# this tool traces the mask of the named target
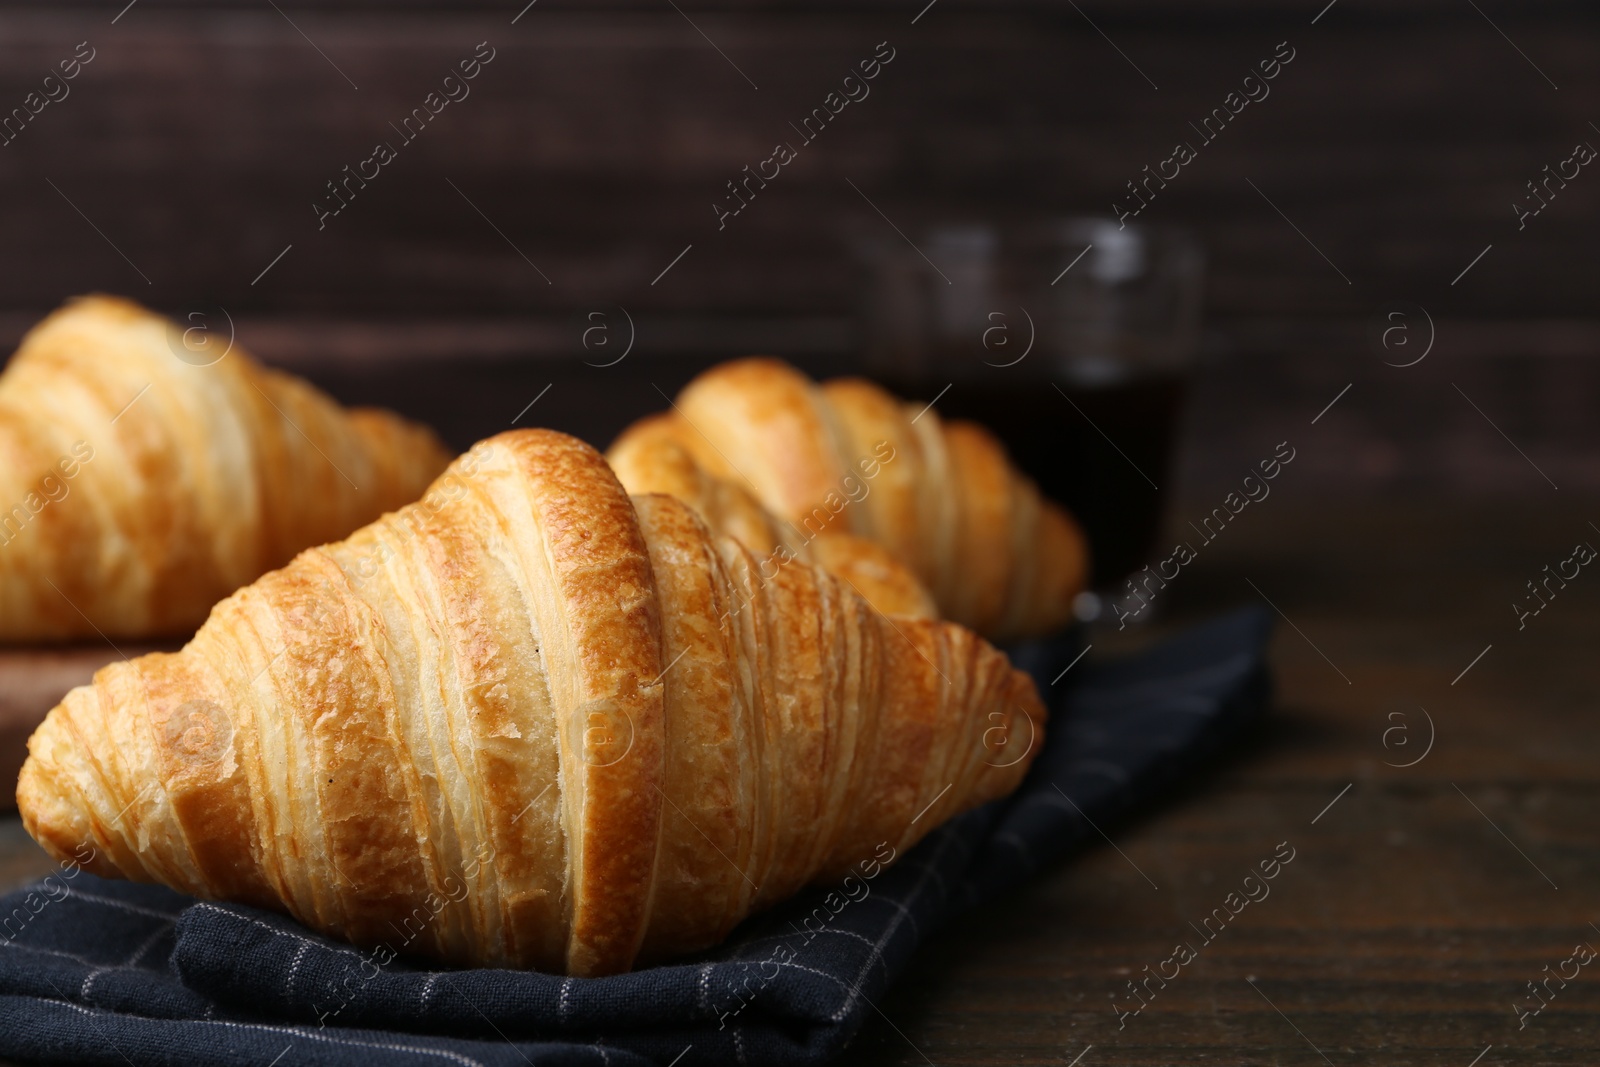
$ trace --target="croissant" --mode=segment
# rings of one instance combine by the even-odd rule
[[[95,874],[158,881],[192,894],[280,909],[326,934],[457,964],[532,967],[586,977],[711,946],[750,913],[891,848],[901,851],[952,814],[1012,790],[1042,737],[1044,708],[1030,679],[981,638],[947,621],[883,617],[828,573],[795,560],[772,570],[732,538],[716,538],[686,504],[661,494],[629,497],[596,450],[552,430],[503,432],[458,459],[422,499],[332,545],[312,549],[221,602],[184,650],[115,663],[66,697],[34,734],[17,793],[26,829],[56,858],[74,857]]]
[[[148,635],[193,631],[216,600],[311,545],[341,537],[385,511],[415,499],[450,459],[432,432],[381,411],[345,410],[301,380],[260,367],[235,347],[198,329],[186,331],[126,300],[95,296],[73,301],[30,330],[0,378],[0,641]]]
[[[842,533],[876,542],[923,580],[943,616],[997,640],[1043,634],[1071,620],[1073,600],[1085,586],[1088,558],[1085,538],[1066,510],[1042,498],[1033,483],[1011,465],[999,440],[975,423],[941,420],[932,408],[900,401],[867,380],[839,379],[818,385],[781,360],[753,357],[719,365],[699,376],[682,391],[671,411],[636,422],[613,443],[607,457],[630,492],[673,492],[696,508],[714,528],[763,553],[787,539],[811,546],[818,562],[829,567],[827,542]],[[788,524],[777,533],[747,520],[743,506],[730,506],[742,493]]]
[[[673,436],[668,422],[657,419],[640,422],[613,446],[607,460],[629,491],[667,494],[691,505],[715,532],[732,537],[773,565],[797,560],[820,566],[848,584],[878,611],[893,616],[938,617],[938,609],[919,577],[877,542],[833,530],[824,538],[808,539],[792,524],[778,519],[737,481],[711,476]]]

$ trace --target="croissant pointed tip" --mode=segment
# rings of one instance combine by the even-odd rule
[[[97,815],[74,786],[75,768],[69,765],[81,756],[79,750],[64,733],[64,719],[68,702],[84,698],[86,686],[71,692],[66,700],[51,711],[29,741],[29,754],[19,775],[16,798],[24,829],[62,868],[81,867],[103,877],[121,877],[122,872],[97,843],[96,825]]]

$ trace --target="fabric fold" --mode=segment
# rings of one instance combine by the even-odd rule
[[[838,884],[813,888],[740,926],[723,945],[695,959],[607,978],[582,979],[506,970],[430,970],[382,950],[360,951],[311,933],[288,918],[240,905],[199,902],[160,887],[105,881],[69,868],[0,900],[0,1056],[74,1063],[267,1064],[288,1048],[296,1064],[550,1064],[821,1064],[844,1049],[924,941],[955,916],[992,902],[1033,873],[1088,846],[1206,764],[1266,707],[1270,687],[1264,656],[1272,618],[1252,608],[1195,627],[1140,653],[1110,662],[1075,661],[1082,643],[1068,635],[1013,650],[1052,705],[1052,729],[1027,778],[1015,795],[947,822],[902,857],[886,844],[862,858]]]

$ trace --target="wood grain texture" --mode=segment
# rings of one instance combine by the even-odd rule
[[[133,293],[172,313],[214,303],[230,310],[245,346],[356,403],[380,403],[435,424],[456,449],[513,425],[555,425],[601,446],[714,360],[758,352],[784,354],[818,377],[860,369],[858,241],[897,237],[850,181],[910,235],[929,219],[1103,210],[1281,39],[1298,49],[1296,61],[1152,205],[1145,219],[1196,228],[1210,250],[1208,380],[1221,386],[1195,398],[1189,416],[1220,448],[1188,454],[1182,480],[1198,493],[1229,479],[1275,417],[1308,417],[1351,380],[1357,387],[1327,418],[1349,438],[1322,470],[1344,484],[1516,489],[1520,461],[1449,386],[1454,380],[1542,464],[1553,448],[1574,482],[1592,483],[1594,431],[1581,400],[1597,386],[1582,360],[1526,360],[1537,353],[1593,354],[1591,250],[1600,239],[1600,179],[1578,178],[1520,232],[1510,204],[1579,137],[1600,141],[1600,84],[1586,74],[1600,31],[1594,7],[1561,1],[1472,8],[1442,0],[1341,0],[1321,17],[1285,0],[1079,4],[1116,48],[1068,6],[942,0],[914,25],[899,1],[813,7],[782,0],[684,9],[762,87],[756,92],[676,12],[641,0],[593,6],[543,0],[513,26],[514,10],[341,0],[285,8],[359,91],[268,6],[141,2],[120,19],[91,5],[0,4],[0,106],[12,106],[85,38],[97,57],[0,155],[0,350],[67,294],[94,289]],[[882,39],[899,49],[865,101],[850,107],[721,233],[710,203]],[[321,232],[311,201],[483,39],[499,50],[464,101],[451,105]],[[1420,302],[1441,326],[1428,395],[1377,362],[1363,334],[1389,300]],[[584,350],[592,312],[607,313],[613,347],[625,343],[618,308],[631,315],[634,350],[619,366],[600,368],[619,348]],[[1454,287],[1449,283],[1490,243],[1495,248]],[[1117,47],[1162,86],[1152,91]]]
[[[1326,504],[1291,486],[1246,515],[1170,587],[1168,627],[1256,597],[1252,581],[1289,616],[1276,637],[1277,707],[1256,739],[1170,805],[1109,832],[1125,857],[1104,844],[937,936],[841,1063],[854,1064],[1066,1064],[1093,1044],[1082,1065],[1305,1064],[1328,1062],[1466,1066],[1491,1043],[1485,1063],[1576,1064],[1593,1060],[1600,987],[1585,973],[1521,1032],[1513,1009],[1547,963],[1554,969],[1580,940],[1600,944],[1591,922],[1597,880],[1592,761],[1600,736],[1592,711],[1592,647],[1600,632],[1600,587],[1586,574],[1519,634],[1509,604],[1526,580],[1585,536],[1587,508],[1549,502],[1511,510],[1431,500]],[[1283,840],[1298,850],[1262,902],[1251,904],[1122,1030],[1110,1004],[1134,1005],[1125,984],[1170,955],[1175,941],[1203,944],[1188,923],[1199,921]],[[1421,756],[1427,733],[1422,707],[1438,727],[1433,751],[1413,768],[1390,767]],[[1384,730],[1407,724],[1410,744],[1384,746]],[[1096,654],[1130,642],[1106,632],[1094,638]],[[1451,681],[1490,643],[1494,647],[1454,686]]]
[[[873,205],[913,236],[928,219],[1109,211],[1129,181],[1163,157],[1282,40],[1298,57],[1151,206],[1143,221],[1194,226],[1212,249],[1211,309],[1216,315],[1352,313],[1391,296],[1436,296],[1439,313],[1570,315],[1593,294],[1581,264],[1596,239],[1600,181],[1578,179],[1520,233],[1510,205],[1545,165],[1565,157],[1600,112],[1600,85],[1586,75],[1600,32],[1594,8],[1557,2],[1488,9],[1495,24],[1461,4],[1342,1],[1312,26],[1313,5],[1282,3],[1083,5],[941,3],[912,25],[918,3],[810,8],[787,2],[692,10],[694,25],[662,4],[538,4],[512,26],[519,5],[452,10],[424,3],[295,5],[294,24],[264,5],[165,5],[145,0],[114,24],[100,8],[0,5],[0,106],[12,107],[84,39],[97,51],[64,100],[46,107],[0,155],[0,227],[9,237],[0,277],[6,308],[37,313],[86,288],[136,291],[164,307],[211,299],[239,313],[435,316],[581,313],[597,302],[618,302],[639,315],[691,312],[767,316],[854,313],[858,290],[851,246],[868,237],[896,239]],[[721,232],[711,207],[744,166],[761,159],[883,40],[897,50],[866,99],[849,107]],[[346,164],[353,165],[484,39],[497,58],[320,232],[311,204]],[[1449,281],[1489,242],[1496,252],[1454,289]],[[650,283],[691,242],[695,249],[657,284]],[[1294,226],[1353,281],[1348,286]]]

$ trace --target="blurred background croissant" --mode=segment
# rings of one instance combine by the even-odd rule
[[[976,978],[940,971],[899,1018],[913,1041],[961,1033],[992,1051],[1029,1026],[1057,1041],[1055,1010],[971,990],[1036,990],[1044,957],[1072,994],[1100,998],[1104,961],[1147,959],[1139,939],[1292,814],[1296,833],[1334,792],[1326,886],[1394,881],[1380,905],[1349,892],[1286,893],[1235,958],[1284,958],[1283,929],[1297,931],[1301,995],[1271,996],[1318,1043],[1372,1005],[1329,1019],[1328,968],[1392,983],[1393,959],[1369,932],[1422,929],[1439,946],[1511,930],[1480,979],[1512,988],[1567,910],[1526,909],[1512,839],[1568,890],[1593,692],[1586,586],[1539,578],[1593,532],[1600,370],[1592,263],[1600,238],[1600,85],[1592,75],[1600,15],[1572,0],[997,3],[675,5],[646,0],[296,5],[124,0],[110,6],[7,4],[0,21],[0,349],[15,353],[0,380],[0,781],[16,777],[28,735],[71,687],[83,684],[41,740],[30,825],[66,854],[162,767],[186,804],[212,786],[284,781],[256,757],[206,779],[217,690],[244,690],[269,726],[293,720],[316,687],[263,652],[244,620],[302,638],[307,663],[322,663],[402,601],[471,654],[490,600],[413,602],[465,555],[478,567],[451,589],[502,589],[483,550],[504,532],[439,521],[431,556],[408,540],[370,603],[346,596],[342,631],[300,611],[299,587],[388,533],[456,456],[503,433],[570,433],[643,500],[640,538],[671,520],[748,564],[839,595],[814,617],[837,621],[874,604],[907,633],[993,665],[1076,623],[1092,624],[1090,666],[1155,629],[1249,602],[1280,614],[1278,729],[1212,793],[1141,829],[1129,863],[1155,853],[1150,894],[1118,854],[1017,903],[1003,970],[988,922],[953,935]],[[632,910],[628,945],[601,945],[581,922],[519,940],[538,879],[514,885],[495,937],[460,916],[433,953],[599,973],[703,943],[755,904],[727,886],[683,927]],[[248,891],[334,933],[360,936],[362,887],[271,855],[236,868]],[[196,808],[140,812],[151,842],[102,834],[102,858],[123,872],[208,891],[217,872],[184,866]],[[1391,748],[1397,721],[1443,703],[1439,745],[1409,793],[1384,785],[1420,757]],[[1396,1017],[1369,1032],[1460,1036],[1465,991],[1451,986],[1431,1027]],[[1283,1020],[1265,1002],[1226,1017],[1260,1049]],[[669,825],[662,862],[682,903],[694,857]],[[787,881],[823,869],[838,824],[818,827]],[[43,858],[11,815],[0,859]],[[399,661],[361,676],[416,681],[438,665]],[[854,723],[884,708],[866,698],[829,707]],[[397,811],[356,798],[371,830]],[[409,877],[439,857],[395,850]],[[1215,1050],[1203,1004],[1191,1029]],[[893,811],[926,796],[903,781]],[[176,651],[199,627],[204,655]],[[1339,828],[1366,812],[1366,838]]]

